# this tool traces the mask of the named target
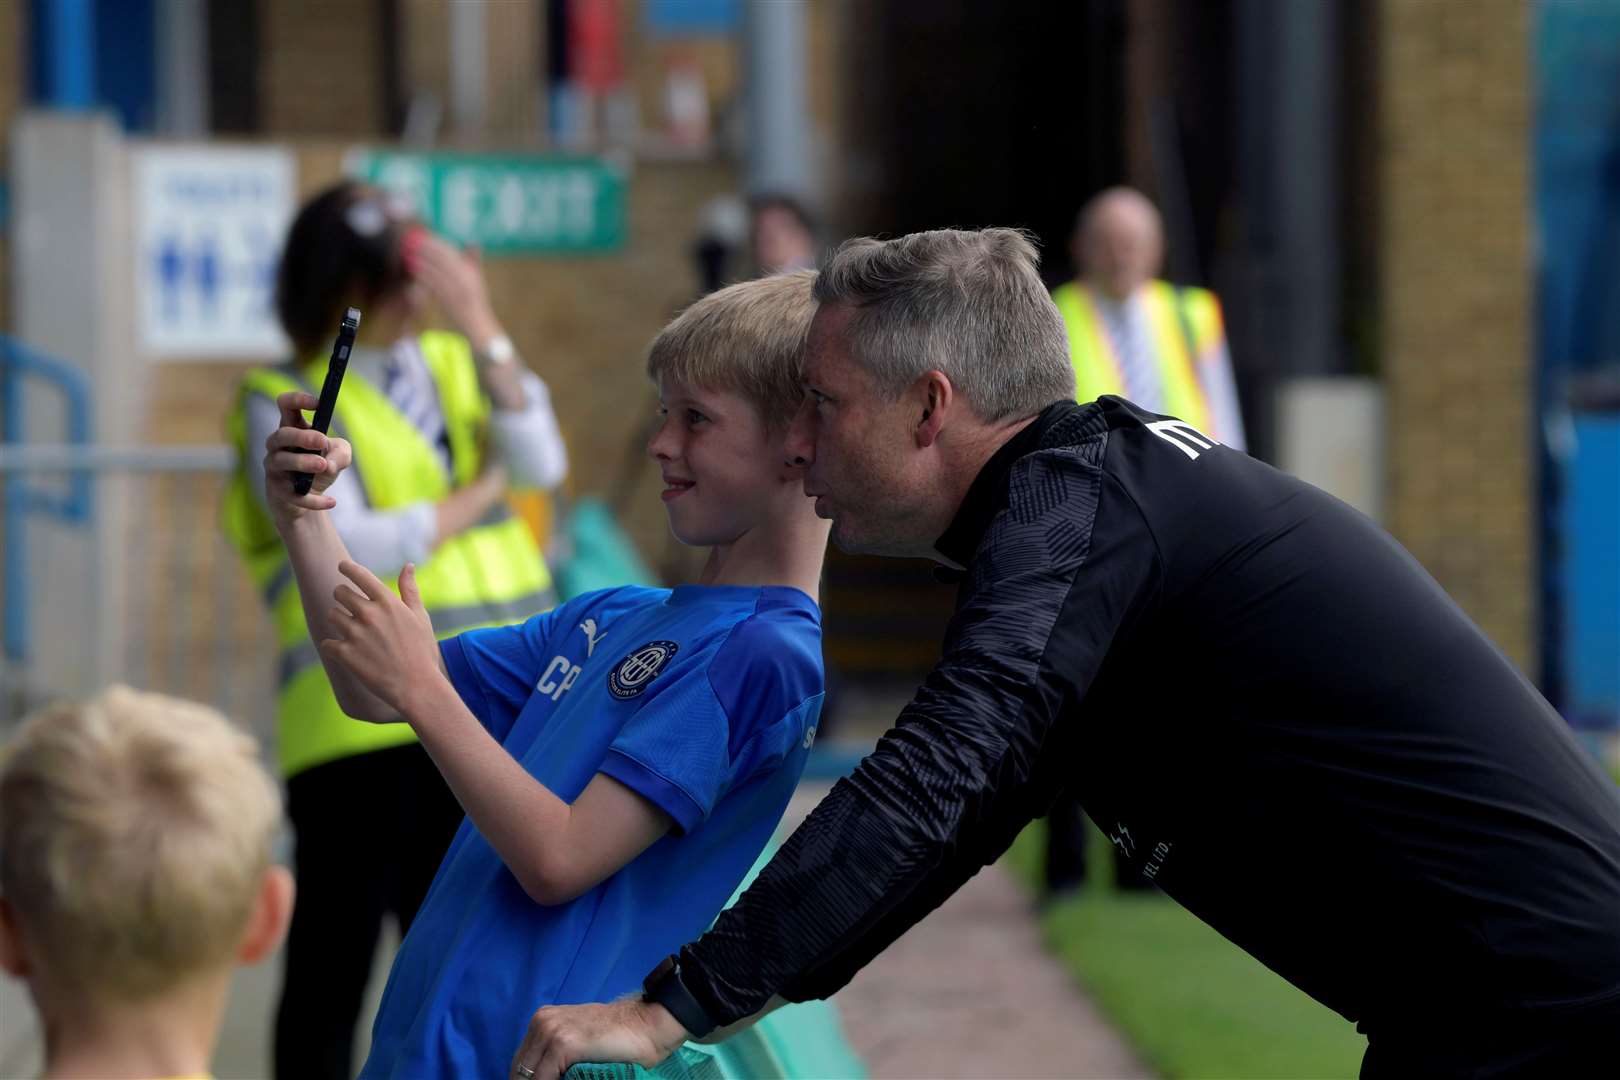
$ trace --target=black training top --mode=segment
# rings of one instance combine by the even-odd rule
[[[1068,787],[1141,874],[1278,973],[1371,1033],[1535,1010],[1620,1004],[1620,793],[1576,743],[1557,714],[1405,550],[1364,516],[1310,485],[1115,397],[1090,404],[1053,404],[995,455],[976,480],[938,550],[967,569],[940,661],[896,723],[850,778],[840,781],[714,929],[682,952],[683,981],[721,1025],[758,1011],[774,992],[794,1001],[827,996],[1006,847]]]

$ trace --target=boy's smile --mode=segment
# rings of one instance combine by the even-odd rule
[[[694,481],[676,476],[667,470],[662,473],[662,478],[665,485],[660,497],[667,503],[692,489],[695,485]]]

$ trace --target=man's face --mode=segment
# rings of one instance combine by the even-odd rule
[[[1087,225],[1079,239],[1077,255],[1086,279],[1103,292],[1116,300],[1127,299],[1157,273],[1162,255],[1162,244],[1157,223],[1147,211],[1135,205],[1121,202],[1101,208]]]
[[[781,207],[771,206],[760,209],[754,220],[752,238],[756,262],[764,272],[773,273],[785,270],[813,267],[815,262],[814,239],[792,213]]]
[[[849,325],[855,309],[844,305],[825,305],[817,312],[810,330],[805,369],[806,398],[788,433],[788,455],[805,459],[804,491],[816,499],[816,514],[833,521],[832,539],[843,552],[891,555],[919,555],[930,550],[935,539],[930,527],[937,515],[924,511],[928,491],[933,487],[924,482],[907,401],[890,401],[850,351]]]

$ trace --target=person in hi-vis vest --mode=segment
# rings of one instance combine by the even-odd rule
[[[363,316],[334,415],[331,434],[349,439],[361,464],[331,485],[333,523],[355,559],[392,584],[405,563],[414,563],[422,597],[441,635],[521,620],[555,605],[551,576],[530,526],[509,509],[508,489],[551,489],[567,472],[566,454],[545,384],[520,361],[492,309],[479,262],[413,221],[403,202],[367,185],[343,181],[314,196],[291,225],[278,274],[276,305],[297,359],[283,367],[254,370],[244,378],[229,428],[240,462],[224,497],[223,523],[270,608],[280,642],[277,753],[287,784],[299,896],[290,932],[274,1043],[277,1077],[351,1077],[355,1027],[385,915],[408,927],[464,814],[407,724],[374,725],[351,719],[340,710],[308,631],[286,552],[267,515],[262,462],[267,437],[281,424],[275,397],[288,390],[321,388],[329,351],[345,306],[361,307]],[[429,301],[433,301],[455,332],[417,328]]]
[[[1133,189],[1115,186],[1096,195],[1079,211],[1070,249],[1080,277],[1055,289],[1052,295],[1066,325],[1078,400],[1085,403],[1105,394],[1122,396],[1151,412],[1175,416],[1227,446],[1245,450],[1244,432],[1219,304],[1214,294],[1204,289],[1176,286],[1156,278],[1163,261],[1164,243],[1161,217],[1149,199]],[[1049,896],[1073,891],[1086,881],[1086,847],[1089,835],[1079,803],[1062,795],[1048,813],[1044,885]],[[1125,889],[1152,888],[1138,873],[1116,873],[1116,881]]]
[[[1070,248],[1080,276],[1052,293],[1066,324],[1079,401],[1087,402],[1107,393],[1122,396],[1149,411],[1178,417],[1229,447],[1245,449],[1244,432],[1219,303],[1208,290],[1172,285],[1155,277],[1161,268],[1164,248],[1162,221],[1151,201],[1133,189],[1116,186],[1089,199],[1078,216]]]

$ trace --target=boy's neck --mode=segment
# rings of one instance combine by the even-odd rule
[[[697,582],[704,585],[783,586],[797,588],[819,603],[819,590],[831,522],[816,519],[807,499],[803,507],[794,506],[795,512],[772,517],[730,544],[712,547]]]
[[[46,1054],[45,1080],[137,1080],[207,1076],[224,1010],[230,975],[228,970],[218,975],[191,981],[149,1002],[113,1003],[69,996],[59,1008],[39,1003],[45,1030]]]

